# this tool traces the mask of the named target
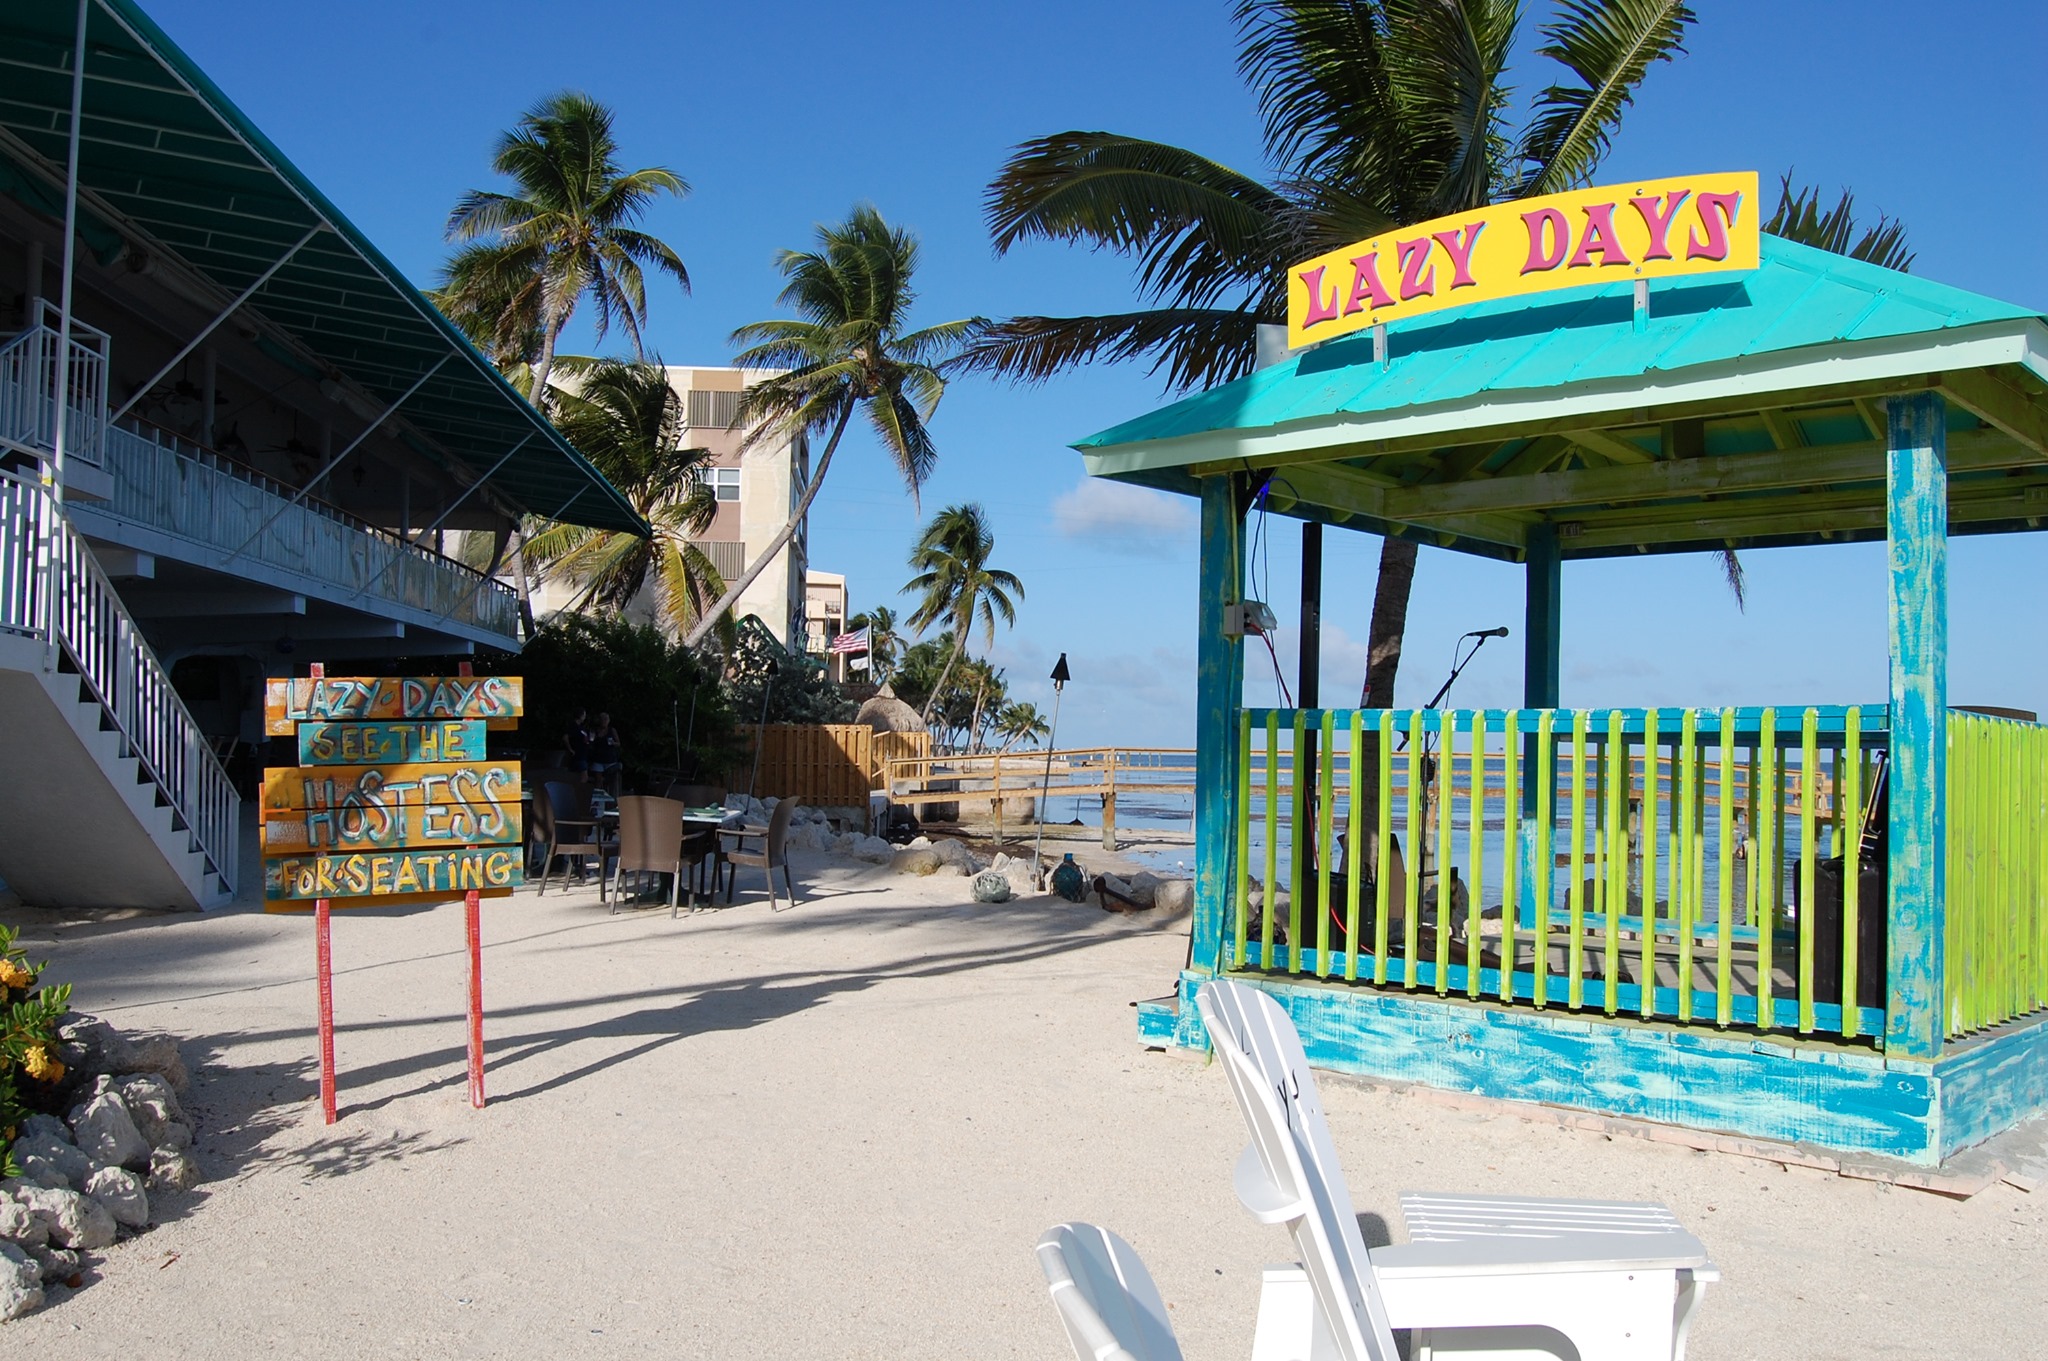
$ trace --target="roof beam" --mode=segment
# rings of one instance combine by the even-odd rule
[[[1807,443],[1796,421],[1783,410],[1768,408],[1759,413],[1775,447],[1780,450],[1805,447]]]
[[[1938,375],[1923,374],[1808,386],[1786,391],[1760,391],[1660,405],[1624,407],[1611,413],[1616,427],[1631,427],[1695,417],[1754,413],[1766,406],[1796,402],[1801,405],[1887,396],[1931,389],[1938,385]],[[1472,432],[1429,434],[1387,439],[1362,439],[1197,462],[1186,467],[1189,474],[1199,477],[1239,471],[1434,450],[1471,441]],[[1586,415],[1499,422],[1502,436],[1570,435],[1593,426]]]
[[[1881,492],[1817,493],[1785,500],[1716,503],[1707,507],[1647,507],[1615,512],[1597,512],[1560,524],[1560,541],[1566,554],[1691,543],[1713,544],[1805,533],[1823,539],[1884,529],[1886,510]],[[1956,523],[2048,517],[2048,481],[2027,481],[1984,485],[1952,486],[1949,498],[1949,518]],[[1756,507],[1745,514],[1744,505]]]
[[[1618,464],[1639,465],[1654,462],[1654,456],[1634,443],[1603,429],[1587,428],[1565,431],[1566,438]]]
[[[1385,513],[1386,498],[1404,489],[1388,488],[1356,470],[1330,465],[1290,469],[1275,478],[1269,502],[1277,512],[1304,505],[1328,510],[1339,523],[1374,533],[1396,533],[1405,528],[1421,531],[1408,537],[1454,536],[1517,549],[1526,548],[1528,522],[1500,515],[1435,515],[1426,523],[1403,520]]]
[[[1979,369],[1944,373],[1940,376],[1941,392],[2005,434],[2048,457],[2048,417],[2030,396],[1990,370]],[[1950,435],[1951,445],[1957,437]]]
[[[1441,517],[1477,513],[1548,510],[1644,501],[1694,499],[1711,495],[1884,479],[1885,447],[1876,441],[1850,445],[1656,462],[1636,466],[1575,470],[1387,490],[1380,497],[1378,514],[1393,520],[1434,522]],[[1950,472],[1990,471],[2039,464],[2045,455],[2015,443],[1998,430],[1951,434],[1948,443]],[[1304,470],[1290,469],[1285,476],[1298,480]]]
[[[135,591],[123,597],[133,615],[146,619],[201,618],[260,615],[304,615],[308,609],[305,595],[262,589],[241,590],[229,586],[205,591]]]

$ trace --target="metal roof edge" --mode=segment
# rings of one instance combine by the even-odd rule
[[[1156,440],[1113,445],[1074,444],[1092,475],[1111,476],[1236,459],[1249,460],[1383,440],[1494,429],[1532,420],[1605,416],[1647,406],[1663,406],[1761,392],[1793,393],[1802,388],[1912,377],[1952,369],[2034,361],[2048,368],[2048,323],[2032,314],[1936,331],[1767,352],[1685,368],[1575,384],[1568,393],[1552,388],[1484,392],[1445,403],[1388,413],[1335,413],[1253,430],[1227,428]]]
[[[470,341],[284,154],[210,77],[132,0],[94,0],[219,117],[317,215],[393,288],[510,402],[516,406],[549,444],[605,493],[619,512],[649,537],[653,529],[614,485],[539,412]]]

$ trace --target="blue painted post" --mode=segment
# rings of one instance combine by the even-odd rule
[[[1196,893],[1192,924],[1191,968],[1212,973],[1217,969],[1229,917],[1229,902],[1234,873],[1238,743],[1236,719],[1242,704],[1243,641],[1224,635],[1224,608],[1243,599],[1242,513],[1237,501],[1234,477],[1209,476],[1202,481],[1198,621],[1198,666],[1196,700]]]
[[[1528,710],[1556,708],[1560,693],[1561,562],[1554,527],[1544,522],[1530,528],[1527,545],[1524,644],[1525,649],[1524,708]],[[1523,741],[1521,869],[1518,914],[1522,928],[1534,929],[1537,876],[1551,873],[1551,866],[1538,864],[1538,843],[1536,826],[1538,753],[1535,736]]]
[[[1885,1051],[1893,1056],[1934,1059],[1944,1039],[1944,918],[1946,889],[1947,677],[1947,485],[1944,400],[1936,393],[1921,392],[1888,401],[1887,523],[1889,559],[1890,732],[1888,1000]]]

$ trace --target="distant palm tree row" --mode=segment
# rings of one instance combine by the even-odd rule
[[[653,203],[689,194],[683,177],[660,165],[626,171],[608,108],[574,92],[544,99],[499,139],[491,164],[513,187],[465,193],[446,222],[454,253],[435,300],[616,484],[654,529],[651,539],[529,523],[512,551],[523,600],[528,562],[570,582],[578,605],[619,611],[645,596],[657,619],[694,648],[731,624],[732,606],[805,522],[854,417],[860,417],[916,503],[940,456],[929,427],[952,371],[971,370],[1032,383],[1098,360],[1149,362],[1171,392],[1209,386],[1251,371],[1260,325],[1284,323],[1286,266],[1322,251],[1443,214],[1584,185],[1593,177],[1651,69],[1680,55],[1695,13],[1683,0],[1555,0],[1531,50],[1552,73],[1516,121],[1508,62],[1523,41],[1521,0],[1237,0],[1238,70],[1258,101],[1268,171],[1261,177],[1173,145],[1113,132],[1066,130],[1016,147],[986,191],[987,222],[998,254],[1039,239],[1106,247],[1132,260],[1137,307],[1100,315],[913,323],[918,241],[867,204],[816,230],[811,248],[777,253],[785,315],[735,330],[736,364],[776,371],[744,393],[739,418],[748,440],[805,437],[823,445],[787,519],[728,582],[694,544],[717,509],[698,474],[706,452],[681,447],[682,418],[657,360],[645,354],[648,270],[690,287],[681,257],[638,225]],[[989,645],[998,619],[1013,624],[1022,583],[987,563],[994,537],[978,505],[941,510],[913,548],[909,629],[945,628],[923,710],[962,731],[956,707],[968,702],[964,741],[1030,740],[1032,715],[1010,705],[967,651],[976,618]],[[1848,190],[1831,209],[1787,174],[1766,231],[1903,270],[1912,262],[1902,225],[1886,216],[1859,228]],[[1410,539],[1383,539],[1371,618],[1362,704],[1391,707],[1418,548]],[[880,607],[848,622],[868,629],[871,675],[885,678],[932,643],[906,649],[893,611]],[[634,362],[560,356],[558,341],[586,301],[600,341],[616,326],[630,343]],[[1723,563],[1740,600],[1741,564],[1729,553]]]

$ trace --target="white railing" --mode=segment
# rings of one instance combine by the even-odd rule
[[[92,554],[44,488],[16,475],[0,473],[0,629],[56,642],[177,815],[230,893],[239,861],[239,801],[226,772]]]
[[[55,447],[60,312],[54,305],[42,299],[35,323],[0,347],[0,440],[44,458],[52,455]],[[74,319],[64,386],[70,410],[66,434],[66,458],[97,466],[102,461],[102,445],[107,423],[108,336]]]
[[[235,550],[251,567],[270,566],[306,575],[349,592],[342,603],[359,598],[400,605],[509,638],[517,637],[517,600],[512,588],[467,566],[309,497],[292,504],[293,490],[256,471],[140,422],[124,422],[106,431],[106,468],[113,481],[112,499],[96,509],[205,547]]]

